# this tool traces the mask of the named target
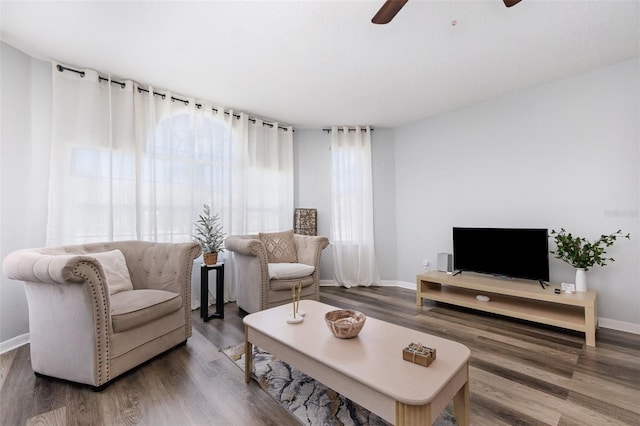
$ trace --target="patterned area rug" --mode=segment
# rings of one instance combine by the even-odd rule
[[[277,401],[304,425],[339,426],[337,425],[355,426],[359,425],[388,426],[388,422],[294,368],[270,354],[254,346],[254,370],[251,375],[269,395]],[[222,350],[240,369],[244,370],[244,344]],[[457,424],[450,413],[444,411],[433,425],[440,426],[453,426]]]

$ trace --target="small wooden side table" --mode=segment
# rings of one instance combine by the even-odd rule
[[[201,290],[200,294],[201,308],[201,317],[205,323],[212,318],[224,319],[224,263],[218,263],[215,265],[201,265]],[[216,270],[216,309],[215,313],[209,315],[208,311],[209,274],[209,273],[212,270]]]

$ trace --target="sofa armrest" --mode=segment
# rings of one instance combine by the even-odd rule
[[[52,288],[44,291],[58,291],[58,297],[76,285],[80,288],[87,286],[92,288],[89,290],[78,290],[87,292],[91,297],[90,303],[92,307],[101,311],[101,316],[105,319],[110,316],[110,298],[104,269],[98,260],[90,255],[66,254],[55,255],[42,253],[34,249],[27,249],[14,252],[5,257],[2,267],[4,273],[8,278],[25,282],[29,285],[36,285],[31,291],[35,291],[40,285]],[[58,290],[52,289],[58,286]]]
[[[236,253],[247,256],[254,256],[264,258],[266,263],[267,253],[264,244],[259,239],[255,238],[235,235],[237,236],[228,236],[225,241],[225,248]]]
[[[243,236],[237,235],[227,237],[225,241],[225,248],[233,253],[234,274],[237,284],[236,291],[237,305],[248,312],[255,312],[266,308],[268,299],[269,285],[268,260],[265,246],[259,239],[251,235]]]
[[[89,255],[79,255],[75,254],[59,255],[52,255],[40,253],[32,249],[27,249],[14,252],[5,257],[2,267],[4,273],[8,278],[21,281],[39,283],[55,283],[59,284],[68,283],[83,283],[85,279],[82,274],[78,274],[78,268],[81,263],[92,264],[99,273],[103,282],[105,275],[100,263],[94,258]]]
[[[294,234],[294,239],[296,246],[298,262],[314,266],[318,269],[319,268],[320,256],[323,249],[327,247],[329,243],[328,238],[321,236],[310,236]]]
[[[89,254],[46,254],[33,248],[10,253],[3,261],[3,271],[8,278],[25,281],[25,290],[29,303],[30,347],[33,371],[45,374],[60,375],[70,380],[98,386],[110,379],[109,355],[111,326],[110,317],[110,300],[103,268],[99,262]]]

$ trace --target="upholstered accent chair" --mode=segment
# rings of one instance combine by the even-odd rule
[[[291,287],[302,284],[301,299],[319,300],[320,259],[322,250],[330,244],[326,237],[297,235],[292,230],[278,233],[269,233],[254,235],[236,235],[227,237],[224,248],[233,253],[234,273],[236,281],[236,297],[238,307],[247,312],[255,312],[290,302],[292,298]]]
[[[31,362],[35,373],[90,385],[99,390],[115,378],[134,367],[175,346],[185,343],[192,333],[190,301],[192,267],[194,259],[200,255],[200,246],[195,243],[156,243],[140,241],[122,241],[22,250],[11,253],[3,260],[3,273],[10,278],[24,281],[29,309]]]

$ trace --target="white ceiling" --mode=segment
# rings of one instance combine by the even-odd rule
[[[389,25],[373,25],[370,20],[385,0],[347,1],[297,1],[241,1],[169,2],[164,1],[0,2],[2,40],[33,56],[97,70],[164,89],[303,128],[316,128],[331,125],[369,124],[379,127],[392,127],[469,105],[480,101],[640,56],[640,1],[555,1],[525,0],[508,10],[500,0],[452,1],[410,0]],[[458,25],[451,26],[452,6]]]

